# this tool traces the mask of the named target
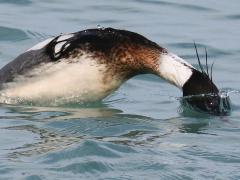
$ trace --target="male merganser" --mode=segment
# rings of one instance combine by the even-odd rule
[[[34,46],[3,67],[0,71],[0,92],[3,96],[29,101],[49,101],[64,98],[69,98],[69,101],[77,102],[78,101],[87,102],[100,100],[107,96],[119,87],[123,83],[130,78],[136,75],[148,73],[154,74],[162,78],[181,89],[184,96],[214,93],[212,94],[216,95],[201,101],[188,101],[202,110],[217,113],[222,112],[219,108],[220,102],[219,90],[206,73],[201,72],[196,69],[190,64],[168,50],[149,40],[143,36],[133,32],[109,28],[98,28],[96,29],[89,29],[73,33],[63,34],[53,38],[50,38]]]

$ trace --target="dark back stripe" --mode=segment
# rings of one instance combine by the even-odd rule
[[[119,30],[111,28],[107,28],[103,29],[90,29],[74,33],[74,36],[68,39],[62,41],[58,41],[59,36],[55,38],[47,45],[46,50],[47,53],[51,58],[53,61],[60,59],[69,55],[74,49],[79,48],[85,50],[91,51],[92,52],[96,51],[101,52],[107,54],[113,48],[117,46],[120,46],[125,43],[133,44],[137,44],[139,46],[150,47],[156,48],[161,50],[164,48],[162,48],[157,44],[149,40],[143,36],[139,34],[132,32],[124,30]],[[65,43],[57,54],[55,51],[55,48],[58,44],[63,42],[64,41]]]

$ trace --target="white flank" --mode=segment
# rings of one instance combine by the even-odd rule
[[[179,57],[172,53],[168,53],[164,54],[161,54],[159,58],[159,74],[160,76],[174,85],[180,88],[182,88],[186,81],[191,77],[192,73],[193,66]]]
[[[9,98],[18,99],[25,101],[50,102],[55,101],[76,102],[87,102],[99,100],[105,97],[120,86],[122,82],[118,77],[110,76],[105,76],[106,67],[103,65],[97,64],[96,61],[86,57],[82,57],[75,63],[67,63],[64,58],[61,62],[55,63],[51,63],[43,64],[34,70],[30,73],[23,76],[19,76],[12,82],[6,84],[2,92],[1,90],[1,95]]]
[[[47,39],[37,44],[31,48],[26,51],[37,50],[41,49],[51,42],[54,38],[50,38],[48,39]]]

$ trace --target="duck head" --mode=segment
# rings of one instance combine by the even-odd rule
[[[206,73],[201,72],[197,70],[193,70],[191,76],[186,82],[183,86],[182,88],[184,100],[187,103],[192,107],[205,112],[216,115],[224,115],[229,113],[231,108],[230,107],[230,101],[229,96],[222,96],[217,87],[209,77]]]
[[[181,58],[172,53],[165,51],[160,56],[158,60],[158,68],[157,73],[158,75],[172,84],[178,87],[182,90],[183,94],[183,101],[193,109],[197,110],[211,114],[218,115],[225,115],[229,113],[231,109],[229,96],[222,96],[218,88],[212,80],[208,73],[209,72],[202,71],[202,72],[193,67],[193,66]],[[201,64],[201,69],[203,69],[202,66]]]

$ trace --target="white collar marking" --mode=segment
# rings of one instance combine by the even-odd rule
[[[174,85],[180,88],[184,87],[183,86],[190,77],[191,77],[192,73],[192,69],[194,69],[194,67],[192,65],[185,61],[181,58],[172,53],[163,53],[165,54],[161,54],[159,58],[159,75],[164,79],[168,81]]]

